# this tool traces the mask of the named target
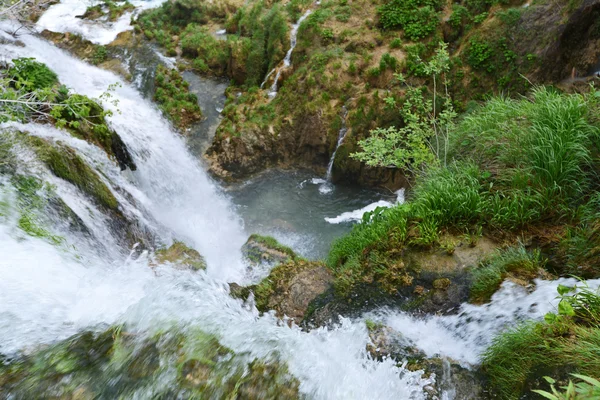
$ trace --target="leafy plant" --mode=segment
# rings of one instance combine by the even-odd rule
[[[404,30],[404,33],[409,40],[417,40],[428,36],[435,31],[439,23],[439,18],[436,10],[440,8],[442,4],[439,0],[392,0],[379,8],[380,22],[384,29],[393,29],[400,28]]]
[[[401,127],[378,128],[372,131],[369,137],[359,142],[360,150],[350,156],[371,166],[394,167],[402,169],[416,171],[439,160],[444,164],[447,160],[446,155],[448,146],[447,139],[456,117],[452,104],[447,92],[447,86],[446,73],[449,68],[449,55],[445,44],[441,43],[432,59],[423,65],[424,72],[433,78],[433,98],[429,99],[424,96],[422,88],[413,87],[409,86],[404,100],[399,111],[405,125]],[[443,109],[439,110],[437,104],[437,84],[440,77],[446,90]],[[396,74],[397,79],[402,83],[407,83],[402,74]],[[388,104],[395,106],[394,98],[387,98]]]
[[[564,391],[561,391],[555,387],[556,381],[549,377],[543,377],[551,385],[551,393],[543,390],[533,390],[533,392],[538,394],[547,399],[552,400],[592,400],[600,397],[600,381],[591,377],[578,374],[570,374],[575,378],[579,379],[581,381],[575,384],[570,379],[567,386],[559,387]]]

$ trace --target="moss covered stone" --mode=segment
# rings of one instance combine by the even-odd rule
[[[28,140],[39,157],[56,176],[69,182],[76,186],[85,193],[91,197],[99,204],[113,210],[118,209],[118,202],[113,194],[95,171],[90,168],[81,157],[78,156],[74,150],[65,145],[57,144],[53,144],[43,139],[35,137],[29,137]]]
[[[161,264],[167,262],[177,266],[190,269],[195,271],[200,270],[206,270],[206,261],[197,251],[180,242],[175,241],[170,247],[163,249],[156,250],[156,261]]]
[[[281,244],[274,238],[270,236],[264,236],[256,234],[252,234],[242,248],[242,253],[249,262],[253,264],[257,264],[265,262],[271,264],[275,264],[298,259],[299,257],[291,248]]]
[[[58,343],[0,363],[0,397],[17,399],[46,398],[51,393],[53,398],[70,399],[98,399],[133,398],[140,393],[152,393],[156,398],[265,399],[295,399],[299,397],[297,380],[289,374],[285,365],[276,361],[256,359],[245,354],[237,354],[220,344],[216,337],[194,328],[181,331],[173,328],[151,333],[127,333],[123,327],[113,327],[101,333],[85,332]]]
[[[283,317],[284,315],[291,318],[298,323],[304,318],[311,302],[331,288],[333,278],[323,263],[298,259],[287,261],[273,268],[269,275],[258,284],[243,288],[236,285],[233,290],[234,294],[240,297],[247,297],[250,292],[254,292],[255,303],[258,310],[265,312],[269,310],[275,310],[278,316]]]

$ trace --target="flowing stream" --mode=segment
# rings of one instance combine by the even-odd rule
[[[109,122],[129,148],[138,167],[136,171],[123,171],[99,149],[56,128],[34,124],[5,124],[0,134],[18,131],[68,144],[99,173],[118,201],[121,212],[158,243],[169,244],[175,239],[184,241],[207,258],[208,271],[194,273],[162,265],[152,267],[152,252],[136,252],[115,231],[111,215],[96,206],[76,187],[52,175],[28,148],[15,149],[21,172],[31,174],[52,185],[52,190],[76,215],[82,229],[70,229],[59,216],[48,216],[52,232],[64,238],[60,245],[21,234],[17,226],[19,210],[12,207],[17,191],[9,180],[2,178],[0,185],[0,354],[9,354],[62,339],[80,331],[117,323],[127,323],[131,329],[140,331],[174,323],[182,327],[197,327],[217,335],[222,343],[238,352],[247,352],[258,358],[277,354],[299,380],[301,393],[312,399],[426,399],[423,388],[432,383],[418,372],[410,372],[389,359],[377,361],[369,357],[365,346],[370,342],[364,319],[381,320],[404,335],[415,346],[428,355],[449,357],[468,367],[478,363],[480,355],[495,334],[525,318],[540,318],[555,306],[556,285],[574,281],[537,282],[537,289],[530,294],[523,288],[507,282],[487,306],[463,305],[457,315],[418,318],[396,310],[383,309],[356,319],[343,319],[339,326],[306,331],[282,323],[271,314],[260,315],[253,306],[230,297],[227,282],[248,280],[240,249],[247,237],[240,214],[250,221],[260,207],[239,207],[245,190],[252,191],[252,182],[226,194],[209,178],[180,135],[174,131],[157,108],[136,89],[113,74],[84,63],[39,38],[25,34],[19,38],[24,45],[1,44],[0,58],[35,57],[57,73],[61,82],[79,93],[98,98],[113,83],[121,84],[112,95],[119,105],[104,104],[115,111]],[[81,21],[61,17],[74,14],[71,0],[53,6],[39,22],[42,27],[81,31]],[[359,209],[372,200],[348,195],[343,206]],[[300,176],[294,184],[298,190],[314,184],[309,176]],[[321,222],[326,214],[334,218],[341,206],[316,212]],[[285,57],[288,63],[296,41],[296,32],[306,13],[292,30],[292,46]],[[308,256],[325,253],[313,245],[301,250]],[[248,222],[253,230],[261,230],[260,222]],[[99,33],[102,42],[115,31]],[[267,234],[278,226],[262,226]],[[319,202],[317,194],[306,204]],[[403,193],[398,193],[397,201],[403,201]],[[340,222],[353,219],[340,216]],[[341,131],[338,146],[345,135]]]
[[[272,85],[269,90],[269,97],[273,98],[277,95],[278,87],[278,82],[280,77],[283,70],[288,68],[291,64],[291,57],[294,50],[297,44],[297,36],[299,28],[302,22],[313,12],[309,10],[304,13],[292,27],[290,35],[290,47],[287,52],[283,61],[283,65],[277,66],[266,76],[265,81],[261,85],[261,89],[267,81],[270,76],[276,71],[275,77]]]

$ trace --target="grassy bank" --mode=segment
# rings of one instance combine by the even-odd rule
[[[562,94],[548,88],[539,88],[523,99],[493,98],[462,118],[449,137],[449,161],[447,165],[430,167],[416,177],[410,200],[407,204],[367,214],[362,223],[355,226],[350,234],[336,241],[333,245],[327,261],[329,267],[336,274],[338,286],[348,288],[362,280],[374,278],[384,285],[390,284],[389,276],[399,277],[394,267],[404,249],[442,246],[441,237],[446,234],[475,236],[484,235],[500,242],[515,243],[521,237],[535,244],[532,254],[522,249],[509,251],[488,262],[475,272],[477,282],[474,295],[482,300],[490,295],[514,265],[522,264],[519,270],[526,274],[544,265],[536,247],[551,257],[548,267],[559,274],[576,273],[591,277],[600,276],[600,269],[596,257],[598,253],[598,183],[597,178],[599,133],[595,116],[598,105],[594,89],[588,94]],[[373,263],[374,258],[386,261]]]

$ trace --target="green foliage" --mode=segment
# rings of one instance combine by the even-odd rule
[[[520,19],[523,11],[519,8],[511,8],[509,9],[500,11],[496,13],[499,19],[504,23],[510,26],[514,26],[518,23]]]
[[[177,69],[170,69],[160,64],[157,69],[155,81],[156,88],[154,96],[154,100],[158,103],[159,107],[173,122],[177,126],[181,128],[187,127],[202,118],[202,113],[195,94],[189,93],[188,84],[183,78]]]
[[[449,18],[448,22],[453,28],[457,29],[461,27],[468,21],[471,16],[468,9],[462,5],[456,4],[452,4],[452,13]]]
[[[436,109],[437,92],[434,85],[433,99],[425,97],[422,88],[408,87],[399,113],[406,126],[399,128],[393,127],[376,129],[371,132],[369,137],[359,142],[360,150],[350,156],[371,166],[394,167],[402,169],[417,170],[435,162],[440,155],[444,163],[446,160],[445,155],[447,134],[454,122],[456,116],[449,98],[445,100],[442,110]],[[449,67],[449,55],[444,44],[441,44],[436,53],[427,63],[422,63],[424,72],[432,77],[435,83],[437,78],[441,76],[445,85],[445,74]],[[395,99],[388,98],[388,104],[395,107]],[[397,78],[402,83],[406,82],[404,77],[398,73]]]
[[[501,98],[492,98],[482,107],[466,116],[457,127],[457,131],[451,138],[451,153],[472,159],[480,166],[493,169],[494,173],[490,174],[491,196],[489,200],[490,220],[491,224],[500,228],[513,229],[542,219],[549,216],[562,217],[573,216],[568,206],[583,200],[588,190],[592,172],[591,156],[598,133],[597,128],[588,122],[590,113],[595,105],[595,99],[590,95],[566,95],[544,88],[534,89],[531,98],[516,100]]]
[[[491,297],[500,287],[500,286],[509,274],[524,280],[529,281],[538,276],[539,269],[545,266],[546,260],[542,258],[540,251],[536,249],[528,252],[523,245],[502,250],[485,260],[478,268],[473,271],[473,282],[471,286],[470,293],[471,301],[479,303],[489,301]]]
[[[556,382],[555,380],[549,377],[543,377],[551,385],[551,392],[540,390],[532,390],[536,393],[549,400],[592,400],[600,397],[600,381],[591,377],[577,374],[570,374],[575,378],[581,381],[575,385],[571,379],[567,386],[560,387],[565,392],[562,392],[554,386]]]
[[[107,56],[106,46],[98,46],[95,50],[93,55],[92,58],[92,63],[96,65],[101,63],[105,61]]]
[[[402,40],[399,38],[394,38],[390,43],[390,48],[395,49],[401,48],[403,44]]]
[[[380,18],[380,22],[384,29],[403,29],[406,37],[410,40],[416,40],[424,38],[433,33],[438,28],[439,20],[437,10],[439,10],[443,3],[438,0],[391,0],[379,8],[378,11]]]
[[[564,306],[565,302],[573,301],[577,304],[580,300],[566,300],[571,296],[568,288],[558,286],[559,294],[562,299],[558,309],[559,315],[547,316],[544,322],[529,322],[503,333],[494,339],[493,343],[483,355],[482,366],[496,394],[506,400],[517,399],[527,392],[537,371],[551,371],[556,374],[574,372],[595,378],[600,368],[600,331],[597,324],[588,326],[589,315],[593,315],[593,320],[597,321],[600,316],[598,312],[600,308],[593,306],[586,319],[580,320],[571,308]],[[588,291],[582,304],[600,304],[600,299],[597,292]]]
[[[41,89],[47,89],[55,86],[58,82],[57,75],[44,64],[37,61],[33,58],[18,58],[12,60],[13,66],[7,70],[5,76],[13,82],[14,87],[18,89],[23,88],[29,91]]]
[[[482,175],[478,167],[472,164],[454,163],[445,168],[431,168],[426,175],[421,177],[414,188],[413,211],[416,217],[424,221],[428,221],[440,228],[453,226],[459,228],[472,226],[480,221],[485,205],[482,186],[480,182]]]
[[[467,60],[470,65],[475,69],[485,70],[490,73],[495,70],[495,66],[492,60],[493,54],[493,50],[490,44],[484,41],[478,39],[472,38],[469,43],[469,47],[467,51]]]

